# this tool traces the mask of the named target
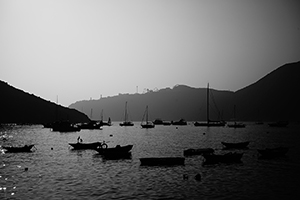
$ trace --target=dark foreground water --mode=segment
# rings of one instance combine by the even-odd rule
[[[195,127],[191,125],[179,127],[173,126],[157,126],[153,129],[141,129],[138,122],[134,127],[120,127],[116,124],[110,127],[105,127],[101,130],[84,130],[74,133],[65,133],[53,132],[40,126],[11,126],[0,130],[0,145],[35,144],[37,149],[34,153],[6,153],[0,152],[0,199],[153,199],[299,199],[300,195],[300,124],[290,124],[288,128],[270,128],[267,124],[257,125],[250,123],[243,129]],[[139,158],[143,157],[164,156],[183,156],[183,150],[189,148],[198,148],[211,147],[217,149],[217,152],[224,153],[222,141],[232,142],[247,141],[251,141],[248,150],[238,150],[244,152],[242,163],[234,164],[223,164],[204,166],[202,156],[186,157],[185,166],[165,167],[148,167],[140,166]],[[109,146],[133,144],[132,158],[123,160],[105,160],[93,150],[75,151],[70,149],[68,142],[76,142],[78,135],[86,142],[103,141],[109,141]],[[285,158],[266,160],[259,159],[256,149],[270,147],[283,146],[291,147]],[[197,173],[201,174],[201,181],[194,180],[194,178]]]

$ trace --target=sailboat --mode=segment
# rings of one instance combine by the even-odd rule
[[[236,121],[236,105],[234,105],[234,123],[232,124],[228,124],[228,127],[233,128],[245,128],[246,125],[240,122],[238,124]]]
[[[225,126],[225,122],[223,121],[213,121],[209,119],[209,84],[208,82],[207,89],[207,114],[206,112],[207,121],[205,122],[195,122],[194,125],[197,126],[203,126],[212,127],[212,126],[214,127]]]
[[[144,128],[153,128],[156,126],[150,121],[148,121],[148,106],[146,106],[146,109],[143,116],[141,125],[143,129]],[[146,115],[146,120],[144,123],[144,119]]]
[[[127,105],[127,100],[125,104],[125,109],[124,122],[123,122],[118,125],[123,126],[134,126],[134,124],[130,121],[128,121]]]
[[[100,124],[103,126],[111,126],[111,119],[109,116],[108,122],[104,122],[103,119],[103,108],[101,111],[101,117]]]

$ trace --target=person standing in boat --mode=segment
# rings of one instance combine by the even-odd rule
[[[77,141],[78,144],[80,142],[81,144],[83,140],[79,137],[81,136],[78,136]]]

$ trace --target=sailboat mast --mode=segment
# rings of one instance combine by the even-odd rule
[[[127,122],[127,102],[126,100],[125,107],[125,120],[123,121]]]
[[[146,123],[148,123],[148,106],[146,106]]]
[[[207,123],[209,123],[209,84],[208,82],[207,89]]]

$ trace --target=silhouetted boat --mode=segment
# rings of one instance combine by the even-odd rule
[[[287,127],[289,123],[288,121],[279,121],[277,122],[269,123],[268,125],[271,127]]]
[[[164,126],[168,126],[172,124],[171,123],[170,121],[164,121],[163,124]]]
[[[209,83],[207,86],[206,104],[207,102],[207,111],[206,115],[207,121],[205,122],[196,122],[195,121],[194,126],[200,126],[215,127],[225,126],[226,122],[224,121],[214,121],[209,119]]]
[[[221,142],[226,148],[227,149],[244,149],[248,147],[246,146],[248,146],[250,142],[248,141],[244,142],[232,143],[225,142]]]
[[[259,149],[257,150],[261,155],[262,158],[272,158],[285,156],[289,149],[288,147],[276,147],[278,148],[273,148]]]
[[[200,155],[206,154],[210,154],[214,153],[214,149],[210,148],[203,148],[195,149],[189,148],[191,149],[184,150],[184,156]]]
[[[52,131],[65,132],[76,132],[82,130],[77,126],[72,124],[72,123],[65,121],[60,121],[62,122],[57,122],[53,123],[51,127],[52,129]]]
[[[240,122],[236,122],[236,105],[234,105],[234,121],[235,119],[234,123],[228,124],[227,125],[228,127],[233,128],[244,128],[247,126],[245,124]]]
[[[142,128],[153,128],[156,126],[150,121],[148,121],[148,106],[146,106],[146,109],[143,116],[141,124]],[[146,115],[146,120],[144,123],[144,119]]]
[[[228,124],[227,126],[231,128],[244,128],[247,126],[245,124],[240,122],[240,123],[235,122],[232,124]]]
[[[229,153],[223,154],[205,154],[201,155],[205,158],[205,160],[203,164],[209,164],[226,163],[236,163],[241,162],[241,159],[243,155],[243,153],[239,153],[233,152],[235,153],[230,152]]]
[[[69,145],[73,147],[74,150],[83,149],[98,149],[96,148],[103,145],[103,143],[102,142],[86,143],[76,142],[78,143],[69,143]],[[106,143],[105,145],[107,146]]]
[[[127,102],[126,100],[125,107],[124,122],[123,122],[118,125],[123,126],[134,126],[134,124],[130,121],[128,121],[128,117],[127,106]]]
[[[81,129],[91,129],[89,130],[96,129],[100,129],[102,128],[101,123],[97,121],[91,120],[90,122],[84,123],[79,125],[78,127]]]
[[[153,123],[153,124],[158,125],[171,125],[171,122],[167,121],[162,121],[164,120],[158,118],[154,120]]]
[[[99,147],[95,149],[99,154],[105,157],[109,158],[117,158],[125,156],[127,156],[129,152],[130,152],[133,147],[133,145],[127,145],[123,146],[117,145],[116,147],[112,148],[103,148]]]
[[[154,120],[153,123],[153,124],[158,125],[163,125],[163,120],[158,118]]]
[[[183,157],[151,157],[149,158],[140,158],[141,165],[144,166],[167,166],[180,165],[184,165],[185,158]]]
[[[10,153],[25,152],[32,152],[32,150],[31,149],[35,146],[33,145],[26,145],[22,146],[2,146],[2,148],[6,150],[6,152]]]
[[[187,125],[187,122],[183,119],[178,120],[180,121],[172,121],[171,124],[174,125]]]
[[[100,122],[101,126],[111,126],[111,118],[109,117],[107,122],[103,121],[103,108],[101,111],[101,118]]]

